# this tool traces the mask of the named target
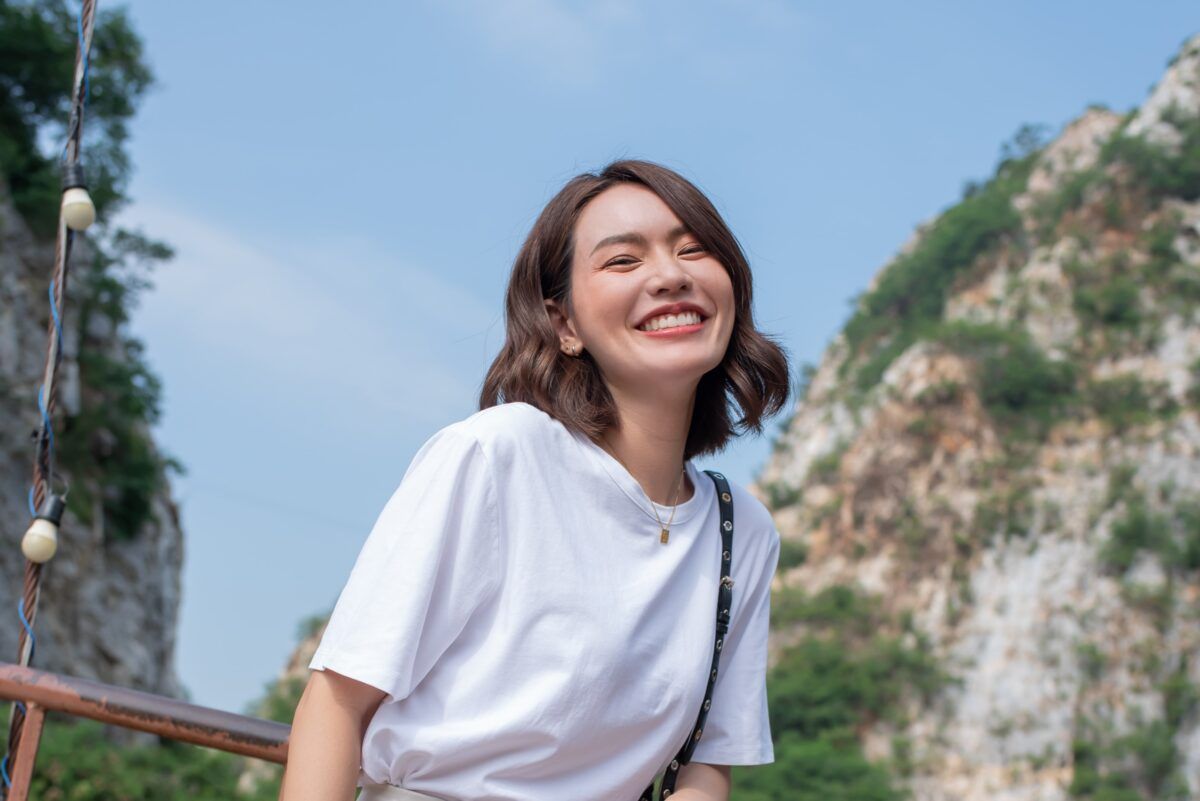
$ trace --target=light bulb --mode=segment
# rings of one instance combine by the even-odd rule
[[[62,170],[62,183],[63,193],[61,207],[61,212],[67,227],[75,231],[83,231],[95,221],[95,209],[94,204],[87,190],[87,186],[82,164],[74,162],[64,164]]]
[[[40,513],[36,516],[23,537],[21,545],[22,551],[28,560],[37,563],[44,563],[54,556],[57,549],[57,532],[65,509],[65,499],[52,493],[45,498]]]
[[[39,517],[33,521],[23,537],[21,545],[22,551],[26,558],[35,563],[44,563],[53,557],[57,548],[57,535],[58,527],[51,521]]]
[[[71,230],[82,231],[89,227],[95,220],[95,207],[86,188],[80,187],[71,187],[64,192],[62,200],[62,214],[67,225]]]

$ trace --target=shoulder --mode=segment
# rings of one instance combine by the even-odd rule
[[[463,419],[445,426],[435,434],[434,438],[447,435],[476,444],[489,461],[503,467],[508,467],[523,454],[545,455],[556,447],[565,448],[571,435],[560,422],[536,406],[523,402],[509,402],[482,409]]]
[[[741,484],[730,479],[729,484],[734,506],[735,523],[743,530],[754,532],[756,536],[768,537],[775,533],[774,522],[770,511],[763,502]]]
[[[541,409],[524,402],[509,402],[482,409],[450,426],[476,437],[481,443],[488,444],[501,440],[507,436],[538,433],[544,431],[557,421]]]
[[[542,410],[526,402],[508,402],[483,409],[442,429],[452,431],[456,434],[473,439],[487,450],[504,447],[506,443],[549,435],[557,429],[563,429],[560,423]]]
[[[730,487],[734,511],[735,551],[740,553],[744,563],[751,563],[761,570],[773,572],[780,546],[780,536],[768,507],[746,488],[733,480],[726,477]]]

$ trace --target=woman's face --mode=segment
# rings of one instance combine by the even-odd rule
[[[556,320],[560,338],[568,337],[592,354],[608,384],[642,390],[649,386],[692,390],[703,375],[721,363],[731,336],[736,309],[731,280],[721,261],[704,249],[657,194],[638,184],[622,183],[603,191],[584,208],[575,226],[571,284],[573,318]],[[659,309],[677,304],[687,304],[680,317],[660,319]]]

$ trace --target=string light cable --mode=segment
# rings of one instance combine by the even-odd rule
[[[95,20],[95,0],[82,0],[76,22],[77,48],[66,139],[60,157],[63,191],[55,246],[54,263],[48,290],[51,319],[43,378],[37,394],[40,427],[33,432],[35,447],[33,479],[28,496],[29,510],[32,521],[20,544],[25,557],[23,592],[17,603],[21,629],[18,634],[18,665],[29,666],[34,654],[34,626],[40,592],[40,576],[45,563],[56,553],[58,527],[65,509],[66,490],[61,496],[54,491],[54,439],[52,419],[56,401],[56,377],[62,357],[63,334],[62,317],[71,252],[76,234],[88,228],[95,220],[95,208],[88,191],[82,166],[79,162],[85,109],[90,92],[90,53]],[[20,745],[26,708],[21,702],[11,704],[7,753],[0,761],[0,774],[3,796],[7,797],[11,781],[8,770]]]

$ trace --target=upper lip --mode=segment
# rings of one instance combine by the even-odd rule
[[[634,327],[639,327],[643,325],[652,318],[666,314],[678,314],[687,311],[693,311],[699,314],[702,320],[707,318],[708,314],[699,306],[693,303],[687,302],[681,302],[658,307],[650,312],[637,323]]]

